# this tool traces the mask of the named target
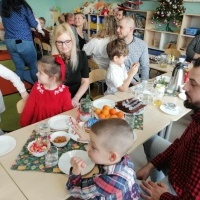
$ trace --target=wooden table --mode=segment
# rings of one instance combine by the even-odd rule
[[[5,189],[0,192],[0,199],[14,199],[20,197],[17,199],[42,200],[63,200],[70,196],[65,186],[68,178],[68,176],[63,174],[59,174],[47,173],[31,171],[19,171],[10,169],[15,160],[32,132],[35,128],[35,124],[34,124],[15,131],[8,134],[16,139],[17,143],[15,149],[11,152],[4,156],[0,157],[0,163],[4,171],[0,168],[3,179],[6,183]],[[143,130],[134,130],[137,135],[137,139],[133,146],[130,150],[130,152],[142,144],[152,136],[160,131],[170,124],[171,120],[180,118],[189,111],[187,110],[182,110],[184,111],[181,115],[177,116],[170,116],[164,113],[159,109],[152,105],[147,105],[144,113]],[[131,97],[132,93],[117,93],[114,95],[109,95],[102,98],[112,99],[110,100],[119,101]],[[76,108],[65,113],[67,114],[76,117],[77,112]],[[174,96],[174,101],[181,104],[181,100],[175,98]],[[14,198],[12,192],[17,192]],[[0,182],[2,183],[2,178]]]
[[[161,72],[172,72],[174,68],[173,65],[170,65],[168,63],[166,68],[161,68],[159,64],[154,63],[150,63],[150,69],[151,69]]]

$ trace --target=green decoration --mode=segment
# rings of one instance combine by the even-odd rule
[[[182,22],[183,15],[185,12],[185,8],[183,5],[183,0],[160,0],[159,6],[157,7],[155,13],[153,14],[152,21],[156,23],[166,23],[166,31],[171,32],[173,32],[173,30],[169,27],[170,23],[173,23],[174,26],[180,27]]]

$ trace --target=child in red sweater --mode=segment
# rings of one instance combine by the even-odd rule
[[[68,87],[62,84],[65,78],[66,68],[65,64],[61,58],[57,55],[58,56],[45,56],[41,58],[38,62],[38,73],[36,74],[38,78],[38,82],[35,83],[28,98],[20,119],[20,126],[26,126],[45,119],[53,116],[73,108],[71,99],[71,95]]]

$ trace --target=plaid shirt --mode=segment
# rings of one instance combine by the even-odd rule
[[[101,200],[139,200],[139,188],[136,182],[135,173],[133,169],[134,166],[129,157],[130,156],[124,156],[118,164],[109,166],[98,165],[99,170],[99,174],[97,174],[90,178],[82,178],[80,174],[79,176],[73,175],[70,171],[69,179],[67,183],[67,188],[69,189],[72,196],[86,200],[86,199]]]
[[[169,180],[177,194],[177,197],[176,197],[169,193],[164,193],[160,198],[160,200],[170,200],[174,199],[189,200],[195,199],[196,200],[200,200],[200,111],[199,111],[191,115],[193,120],[183,134],[180,139],[176,139],[173,144],[168,147],[163,153],[158,155],[156,158],[151,161],[154,166],[159,170],[167,166],[169,170],[168,177],[169,175]]]

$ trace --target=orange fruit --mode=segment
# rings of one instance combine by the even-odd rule
[[[118,118],[118,116],[116,115],[111,115],[110,119],[111,118]]]
[[[120,119],[124,118],[124,113],[121,111],[120,111],[115,114],[119,117],[117,118],[122,118]]]
[[[96,111],[95,112],[97,115],[101,113],[102,111],[102,110],[98,108],[94,110]]]
[[[102,115],[103,113],[106,117],[107,116],[109,115],[109,110],[103,109],[102,111]]]
[[[99,119],[105,119],[106,118],[104,114],[102,114],[102,113],[98,115]]]
[[[117,113],[116,109],[112,108],[109,110],[110,115],[115,115]]]
[[[104,105],[102,109],[105,110],[110,110],[111,109],[110,106],[106,105]]]

